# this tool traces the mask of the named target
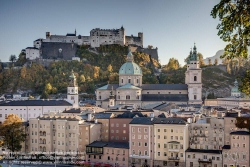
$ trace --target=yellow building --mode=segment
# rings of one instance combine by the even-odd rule
[[[180,166],[184,167],[185,165],[185,151],[188,147],[189,143],[188,132],[188,125],[183,119],[179,118],[155,118],[154,121],[154,153],[154,166]]]

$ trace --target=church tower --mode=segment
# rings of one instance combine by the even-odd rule
[[[197,56],[197,49],[194,43],[193,52],[191,48],[191,50],[189,55],[187,59],[187,70],[185,74],[185,84],[189,85],[188,86],[188,100],[189,98],[188,104],[202,104],[202,70],[200,67],[198,54]]]
[[[79,102],[78,97],[79,99],[78,92],[78,87],[76,82],[76,78],[74,74],[73,69],[72,72],[70,76],[69,77],[69,85],[67,89],[67,101],[73,105],[73,108],[77,108],[79,107],[78,104],[78,100]]]

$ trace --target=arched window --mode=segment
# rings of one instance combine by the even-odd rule
[[[128,83],[131,83],[131,79],[128,79]]]
[[[121,83],[123,83],[123,79],[121,79]]]
[[[194,81],[197,81],[197,76],[194,76]]]

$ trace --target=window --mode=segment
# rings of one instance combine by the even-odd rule
[[[144,128],[144,133],[147,133],[147,128]]]
[[[158,148],[160,148],[160,143],[158,143]]]
[[[130,95],[126,95],[126,100],[130,100]]]
[[[197,81],[197,76],[194,76],[194,81]]]
[[[180,136],[180,140],[183,140],[183,136]]]
[[[134,142],[132,142],[132,146],[134,146]]]
[[[173,133],[173,129],[171,129],[171,133]]]
[[[160,139],[160,135],[158,135],[158,139]]]
[[[133,133],[132,138],[133,139],[135,139],[135,135]]]
[[[158,132],[160,132],[160,129],[158,129]]]
[[[164,139],[167,139],[167,137],[168,136],[164,135]]]
[[[194,95],[194,100],[198,99],[197,98],[197,95]]]
[[[108,156],[108,160],[110,160],[110,156]]]
[[[147,142],[146,143],[145,141],[144,146],[147,147]]]
[[[138,142],[138,146],[140,147],[141,146],[141,142]]]
[[[141,133],[141,128],[138,128],[138,132]]]
[[[138,135],[138,139],[141,139],[141,135]]]
[[[123,127],[126,127],[126,124],[123,124]]]
[[[190,167],[193,167],[193,162],[190,162]]]
[[[193,154],[192,158],[193,156],[193,160],[195,158],[195,154]],[[204,157],[204,159],[205,159],[205,158]]]
[[[126,133],[126,130],[123,130],[123,133]]]
[[[165,148],[167,148],[167,144],[165,142],[164,147]]]
[[[128,83],[131,83],[131,79],[128,79]]]
[[[135,132],[135,128],[133,126],[132,128],[132,133],[134,133]]]
[[[147,151],[145,151],[144,154],[145,155],[147,156],[147,154],[148,156]]]
[[[167,132],[167,129],[164,129],[164,132]]]
[[[160,152],[158,152],[158,156],[160,156]]]
[[[167,154],[168,153],[164,152],[164,156],[167,156]]]

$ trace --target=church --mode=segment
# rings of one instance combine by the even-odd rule
[[[142,84],[142,71],[138,64],[134,63],[133,54],[129,51],[126,62],[122,65],[119,71],[119,84],[109,84],[99,88],[96,91],[96,105],[103,108],[108,109],[120,104],[131,105],[133,106],[133,109],[137,109],[142,108],[147,105],[166,102],[167,103],[171,102],[178,104],[202,104],[202,69],[200,68],[199,59],[196,46],[194,44],[193,50],[191,50],[187,60],[187,70],[185,73],[185,84]]]

